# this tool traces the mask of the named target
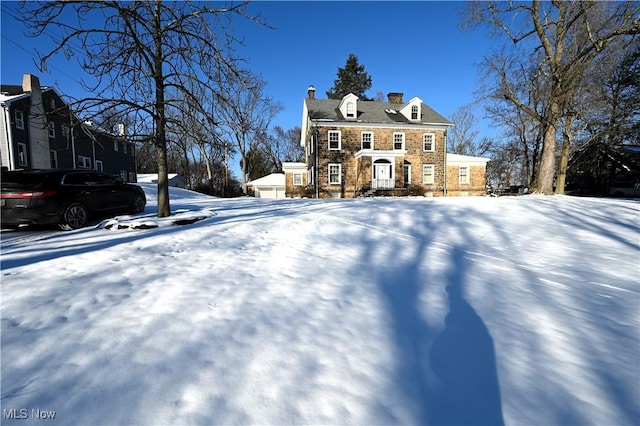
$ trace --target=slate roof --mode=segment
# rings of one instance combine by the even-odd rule
[[[357,105],[357,117],[356,122],[371,123],[394,124],[402,123],[411,124],[433,124],[452,125],[452,123],[423,102],[421,105],[422,116],[419,122],[411,121],[399,112],[407,103],[400,104],[377,101],[366,101],[358,100]],[[310,120],[353,121],[344,119],[338,108],[341,100],[325,99],[311,99],[307,98],[305,100]],[[389,112],[394,109],[397,113]]]

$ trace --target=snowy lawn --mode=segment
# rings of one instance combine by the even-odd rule
[[[385,424],[629,425],[640,424],[640,205],[639,201],[537,196],[493,198],[305,200],[216,199],[172,188],[172,218],[156,220],[154,187],[145,185],[149,200],[144,216],[106,221],[97,227],[4,242],[2,246],[1,307],[1,364],[2,424],[126,425],[229,424]]]

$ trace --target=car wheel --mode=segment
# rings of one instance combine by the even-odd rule
[[[69,230],[81,228],[87,224],[88,220],[88,212],[87,208],[83,205],[78,203],[72,203],[65,208],[62,217],[62,221],[59,227],[64,230]]]
[[[143,196],[139,195],[135,195],[132,202],[131,209],[132,213],[136,214],[141,213],[143,212],[146,204],[146,202]]]

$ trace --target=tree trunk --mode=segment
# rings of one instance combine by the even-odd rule
[[[163,65],[163,54],[162,35],[160,17],[161,2],[157,2],[154,20],[155,31],[153,35],[155,46],[154,69],[155,95],[155,107],[157,115],[156,124],[156,142],[158,166],[158,174],[157,217],[161,218],[170,216],[171,214],[169,199],[167,159],[166,122]]]
[[[563,137],[563,144],[559,161],[558,168],[558,175],[555,194],[564,194],[564,192],[566,181],[566,175],[567,169],[572,137],[572,129],[573,117],[567,117],[564,128]]]
[[[552,195],[554,192],[554,180],[556,168],[556,137],[558,124],[560,116],[560,105],[558,101],[560,91],[559,84],[555,83],[555,89],[551,93],[551,101],[550,110],[546,118],[545,122],[543,145],[537,183],[537,192],[546,195]]]
[[[157,190],[158,194],[157,199],[157,217],[167,217],[171,215],[169,200],[169,187],[167,165],[167,157],[166,140],[162,141],[157,141],[156,148],[158,167],[158,173]]]
[[[242,171],[242,177],[241,181],[242,185],[242,190],[245,195],[247,194],[247,182],[248,158],[242,152],[242,168],[241,173]]]

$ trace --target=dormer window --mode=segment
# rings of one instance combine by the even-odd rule
[[[355,108],[355,104],[352,102],[348,102],[346,106],[346,117],[349,118],[355,118],[356,114]]]
[[[357,116],[358,107],[357,106],[358,97],[351,92],[343,97],[338,107],[339,110],[343,117],[347,120],[353,121],[356,120]]]
[[[419,97],[414,97],[409,101],[405,104],[404,104],[400,110],[400,113],[409,120],[414,122],[421,120],[421,115],[422,101]]]

